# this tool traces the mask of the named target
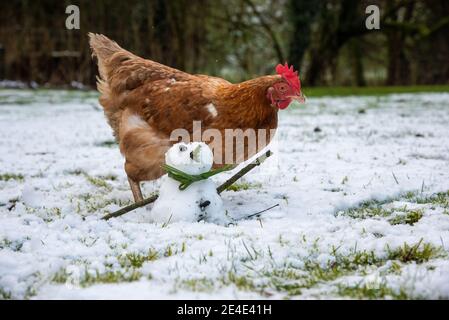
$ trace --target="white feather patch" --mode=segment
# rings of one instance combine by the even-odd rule
[[[139,116],[135,114],[131,115],[130,115],[127,120],[129,128],[147,128],[148,126],[148,124]]]
[[[211,103],[210,103],[205,106],[205,107],[211,115],[212,117],[216,117],[218,114],[218,112],[215,106]]]

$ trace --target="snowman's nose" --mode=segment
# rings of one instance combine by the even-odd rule
[[[194,157],[194,156],[193,152],[194,151],[190,152],[190,157],[193,161]]]

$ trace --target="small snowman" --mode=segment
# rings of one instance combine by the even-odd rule
[[[226,225],[231,222],[224,209],[222,200],[217,192],[216,187],[212,180],[207,178],[192,182],[187,185],[181,182],[172,174],[168,173],[162,179],[159,196],[150,212],[150,220],[159,223],[164,223],[181,221],[190,222],[203,221]],[[193,142],[188,144],[181,142],[172,146],[165,155],[166,166],[179,173],[197,177],[200,175],[210,171],[213,163],[213,155],[211,150],[205,143],[199,142]]]

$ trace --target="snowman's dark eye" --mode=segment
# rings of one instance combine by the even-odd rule
[[[179,147],[179,151],[183,152],[187,150],[187,147],[183,145],[182,145],[180,146]]]

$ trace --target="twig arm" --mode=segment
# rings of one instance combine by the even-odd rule
[[[258,166],[262,163],[269,157],[272,155],[272,152],[269,150],[257,158],[252,162],[243,168],[216,189],[219,194],[225,190],[239,179],[250,171],[254,168]],[[142,207],[155,201],[158,197],[158,195],[154,195],[150,197],[122,208],[114,212],[107,214],[101,218],[104,220],[108,220],[111,218],[120,216],[136,209]]]
[[[150,197],[138,202],[136,202],[132,204],[122,208],[114,212],[107,214],[101,218],[104,220],[109,220],[110,218],[117,217],[134,210],[140,207],[142,207],[153,202],[158,198],[158,194],[155,194]]]
[[[272,155],[272,152],[269,150],[262,155],[254,160],[254,161],[243,168],[217,188],[217,191],[219,194],[225,190],[239,179],[250,171],[254,168],[258,166],[266,160],[266,159]]]

